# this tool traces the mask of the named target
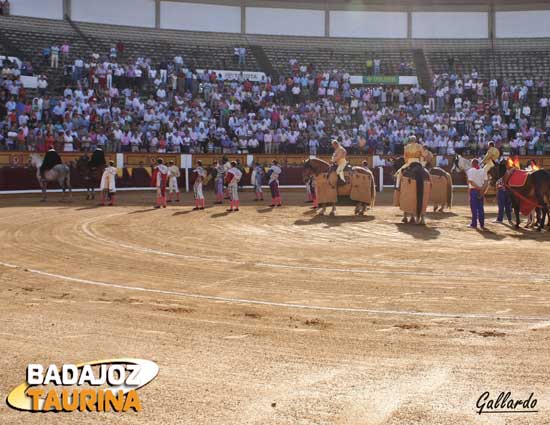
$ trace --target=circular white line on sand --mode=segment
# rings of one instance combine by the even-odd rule
[[[265,301],[205,295],[178,291],[147,288],[136,286],[131,286],[99,281],[77,278],[23,267],[0,261],[0,265],[8,268],[17,269],[22,269],[27,272],[43,276],[87,285],[141,292],[175,296],[219,302],[238,304],[260,305],[265,306],[307,310],[353,313],[360,313],[372,315],[387,315],[410,316],[438,318],[473,319],[483,319],[540,322],[550,322],[550,318],[545,317],[527,316],[506,316],[486,314],[464,313],[422,312],[402,310],[385,310],[343,307],[320,306],[290,303]]]
[[[325,267],[258,262],[250,261],[230,260],[217,257],[199,256],[173,253],[121,242],[112,240],[96,234],[90,229],[90,225],[101,220],[127,214],[128,213],[117,213],[109,215],[97,217],[84,221],[81,227],[82,231],[90,238],[101,242],[135,251],[147,253],[156,255],[196,261],[202,261],[259,267],[335,273],[342,272],[360,274],[395,275],[408,276],[426,276],[443,277],[462,280],[466,277],[464,272],[457,273],[456,271],[447,273],[443,271],[433,272],[389,270],[369,269],[360,269],[337,267]],[[514,276],[531,279],[542,282],[550,282],[547,275],[517,271],[508,271],[505,273],[491,272],[485,279],[500,281]],[[476,272],[471,274],[477,278],[480,272]]]

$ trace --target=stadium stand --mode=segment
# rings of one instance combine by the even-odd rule
[[[119,40],[123,41],[128,56],[132,57],[145,56],[157,61],[180,54],[187,58],[191,67],[202,69],[241,69],[233,62],[233,49],[237,46],[245,46],[250,48],[246,63],[246,71],[270,71],[259,66],[253,47],[258,46],[264,50],[268,60],[276,72],[284,74],[288,72],[288,60],[295,57],[300,63],[315,64],[317,68],[328,69],[340,68],[352,73],[364,74],[368,73],[367,60],[381,59],[380,74],[391,75],[399,74],[399,66],[404,62],[412,69],[408,74],[414,74],[412,51],[407,40],[382,40],[332,39],[324,37],[306,37],[270,36],[164,30],[77,22],[73,27],[67,19],[63,21],[46,19],[22,17],[0,17],[5,34],[14,43],[21,46],[22,50],[31,57],[39,57],[43,47],[68,41],[73,49],[72,54],[87,57],[92,53],[91,48],[75,29],[75,25],[87,37],[98,42],[95,51],[105,52]]]
[[[330,137],[342,137],[356,152],[360,138],[366,138],[369,153],[393,153],[399,151],[410,133],[422,134],[427,144],[441,155],[455,153],[455,148],[473,153],[483,152],[490,138],[496,139],[503,149],[540,155],[550,152],[546,128],[550,128],[547,106],[539,108],[538,102],[548,89],[548,39],[368,39],[237,34],[183,31],[88,23],[12,16],[0,18],[0,42],[6,53],[31,62],[34,73],[48,75],[48,94],[57,94],[44,117],[53,118],[61,130],[75,133],[75,142],[66,142],[70,149],[81,147],[82,135],[68,127],[63,97],[77,95],[85,103],[78,108],[92,113],[100,138],[112,132],[110,113],[135,140],[135,145],[125,147],[147,152],[157,148],[149,142],[171,137],[166,125],[165,107],[173,118],[182,105],[191,116],[213,116],[212,133],[223,130],[224,136],[201,139],[183,147],[184,151],[200,152],[250,150],[264,150],[264,144],[254,136],[262,120],[263,131],[280,133],[279,122],[288,121],[281,135],[281,150],[286,153],[326,151]],[[421,87],[387,86],[351,87],[350,76],[373,75],[388,76],[417,74]],[[270,82],[220,84],[216,75],[193,72],[197,69],[263,71],[272,77]],[[43,53],[51,47],[70,44],[70,54],[60,60],[60,67],[52,67]],[[183,120],[176,125],[183,140],[199,135],[198,123]],[[121,102],[139,130],[139,138],[118,111],[105,114],[112,107],[111,101]],[[13,149],[17,134],[16,120],[21,116],[20,111],[12,117],[9,140]],[[465,84],[475,71],[473,92],[455,88],[455,81]],[[161,62],[169,62],[170,78],[157,79]],[[81,57],[86,64],[77,78],[70,66]],[[183,55],[187,76],[172,62],[177,55]],[[143,115],[146,107],[155,109],[151,119],[162,124],[152,126]],[[236,60],[235,48],[246,48],[246,63]],[[19,107],[12,100],[10,108],[25,108],[23,96],[15,90],[11,95],[19,95]],[[489,80],[498,79],[498,91],[490,92]],[[53,105],[60,101],[63,105],[61,113],[55,115]],[[111,95],[111,82],[105,83],[108,72],[116,93]],[[25,149],[27,141],[23,136],[19,145]],[[143,78],[132,73],[143,68]],[[26,115],[32,115],[32,106],[28,103]],[[117,57],[109,63],[113,48]],[[119,43],[124,46],[123,52],[114,47]],[[121,149],[109,144],[108,151]],[[121,77],[115,74],[114,69],[122,70]],[[276,115],[277,125],[270,121]],[[230,114],[236,121],[230,123]]]
[[[289,59],[294,58],[301,64],[314,64],[317,69],[344,69],[353,74],[368,74],[367,61],[380,58],[382,75],[416,74],[417,62],[413,52],[421,51],[425,54],[429,75],[449,71],[449,58],[454,57],[455,72],[462,74],[476,69],[482,79],[505,78],[511,83],[523,81],[526,75],[544,79],[546,88],[550,87],[550,51],[548,39],[499,39],[495,40],[461,39],[432,40],[370,39],[252,35],[182,31],[87,23],[79,22],[72,25],[70,21],[11,16],[0,18],[1,27],[0,36],[15,46],[19,51],[8,50],[9,54],[22,52],[27,58],[39,58],[44,47],[67,42],[71,45],[71,60],[76,56],[87,57],[93,52],[105,52],[120,39],[124,43],[127,57],[147,56],[156,61],[182,54],[190,67],[202,69],[240,69],[233,59],[233,49],[237,46],[245,46],[249,48],[246,65],[247,71],[274,71],[279,74],[286,74],[289,70]],[[264,59],[261,67],[257,58],[258,47],[264,51],[268,62]],[[49,80],[55,84],[59,79],[59,71]],[[399,68],[404,62],[408,73]],[[34,64],[41,70],[40,62]],[[90,40],[97,45],[90,47]]]

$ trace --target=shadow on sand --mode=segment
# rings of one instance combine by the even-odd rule
[[[233,214],[233,212],[227,211],[223,211],[225,212],[211,214],[210,217],[213,218],[218,218],[227,216],[231,214]]]
[[[154,211],[158,209],[153,207],[151,208],[145,209],[132,211],[128,213],[128,215],[144,213]]]
[[[174,216],[190,214],[190,213],[195,212],[195,211],[191,209],[187,209],[189,210],[177,211],[172,214]]]
[[[550,229],[545,226],[545,229],[541,232],[534,230],[528,230],[521,226],[519,229],[511,228],[517,233],[513,234],[507,236],[509,237],[521,240],[530,240],[538,242],[548,242],[550,239]]]
[[[426,213],[425,217],[430,220],[435,220],[433,221],[442,220],[458,216],[456,213],[448,211],[449,212],[430,212]]]
[[[398,231],[412,236],[416,239],[427,240],[431,240],[436,239],[440,236],[441,232],[435,228],[425,225],[421,225],[406,223],[394,223]]]
[[[496,241],[502,240],[506,238],[506,235],[498,234],[489,229],[485,228],[485,230],[477,229],[477,232],[486,239],[491,240],[498,240]]]
[[[270,207],[270,206],[265,208],[259,209],[257,209],[257,212],[260,213],[268,213],[273,211],[279,208],[283,208],[281,207]]]
[[[88,206],[86,206],[79,208],[75,209],[78,211],[85,210],[96,209],[101,207],[104,206],[96,203],[95,203]]]
[[[365,223],[374,220],[374,216],[352,216],[348,215],[344,216],[332,216],[326,215],[322,216],[317,214],[308,220],[304,219],[295,220],[294,224],[299,226],[320,224],[324,224],[328,227],[336,227],[346,223]]]

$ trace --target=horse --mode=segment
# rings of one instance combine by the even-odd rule
[[[472,169],[472,160],[465,158],[461,155],[460,154],[456,154],[454,158],[453,165],[451,169],[451,173],[462,172],[466,173],[471,167]],[[481,160],[478,161],[481,163]]]
[[[428,169],[432,182],[432,189],[430,193],[430,202],[432,203],[434,212],[444,212],[445,208],[452,208],[453,194],[452,176],[442,168],[438,167],[432,167]],[[393,160],[393,165],[396,172],[404,165],[405,161],[403,157]]]
[[[453,166],[451,170],[452,173],[457,172],[462,172],[466,173],[472,166],[472,160],[467,159],[458,154],[456,154],[453,162]],[[492,199],[496,194],[496,180],[490,179],[488,187],[486,191],[485,196]],[[496,167],[497,163],[491,168],[489,164],[485,164],[483,167],[486,171],[488,176],[490,177],[491,171]],[[482,163],[482,159],[478,158],[478,163],[481,164]]]
[[[397,190],[397,180],[396,183],[396,189],[394,195],[395,205],[400,207],[403,212],[403,216],[402,223],[408,223],[425,224],[425,210],[429,199],[429,195],[431,191],[431,175],[419,162],[414,162],[402,170],[399,185],[399,190]],[[407,191],[413,181],[416,183],[416,206],[404,205],[402,198],[403,194],[408,198],[409,193]],[[402,167],[396,168],[400,161],[399,161],[393,163],[396,171]],[[429,181],[429,187],[427,188],[425,182]],[[425,195],[428,195],[428,199],[425,199]]]
[[[473,159],[472,160],[465,158],[458,154],[456,154],[453,161],[453,165],[451,169],[451,173],[462,172],[466,173],[472,167],[472,163]],[[490,173],[489,164],[485,164],[482,168],[486,169],[488,176]],[[482,159],[478,157],[478,163],[482,165]]]
[[[96,167],[90,167],[90,159],[87,155],[83,155],[77,160],[76,165],[77,173],[81,178],[83,182],[84,186],[86,190],[86,200],[95,200],[95,188],[99,186],[103,172],[105,168],[104,165]]]
[[[345,170],[347,184],[339,184],[339,179],[330,164],[325,161],[316,158],[312,158],[304,161],[304,179],[314,176],[315,180],[319,209],[319,215],[324,215],[327,207],[333,207],[330,213],[331,217],[335,215],[336,205],[339,199],[346,198],[357,202],[355,207],[354,214],[364,216],[367,206],[374,207],[376,195],[374,176],[372,172],[366,168],[348,165]]]
[[[515,172],[523,172],[515,168],[511,168],[506,171],[503,177],[504,185],[509,188],[511,195],[512,207],[514,211],[516,221],[515,228],[519,230],[520,224],[520,211],[526,213],[534,208],[540,209],[537,214],[538,225],[536,231],[540,232],[543,230],[546,218],[550,210],[548,203],[547,203],[550,198],[550,172],[543,169],[528,173],[525,177],[525,181],[522,186],[513,186],[510,179]]]
[[[62,200],[65,200],[66,189],[69,189],[69,198],[72,199],[72,189],[70,181],[70,167],[64,164],[57,164],[52,169],[45,171],[43,178],[41,175],[40,170],[43,160],[41,156],[37,154],[31,154],[31,164],[36,170],[36,177],[42,191],[42,197],[41,202],[46,201],[47,193],[47,182],[57,181],[63,192]]]

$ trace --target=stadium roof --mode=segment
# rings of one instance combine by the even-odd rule
[[[245,0],[245,4],[251,6],[273,6],[277,4],[281,6],[296,7],[303,5],[315,6],[325,8],[330,8],[361,7],[375,6],[378,7],[412,7],[419,6],[423,7],[430,6],[454,6],[463,8],[465,6],[506,6],[516,9],[531,9],[539,7],[544,9],[548,8],[549,4],[548,0],[277,0],[273,1],[253,0]],[[227,1],[219,3],[231,3]]]

